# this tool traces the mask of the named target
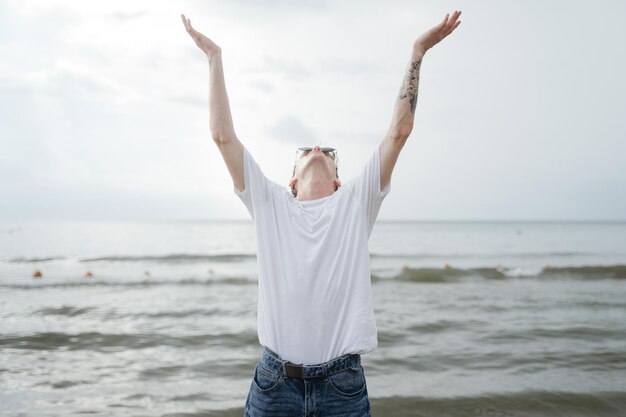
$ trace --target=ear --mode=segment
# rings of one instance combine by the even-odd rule
[[[334,181],[335,190],[336,190],[342,185],[340,180],[337,178],[335,178]]]
[[[298,179],[294,178],[290,181],[289,186],[291,190],[291,194],[292,192],[293,197],[297,197],[297,190],[295,187],[296,182],[297,184],[297,180]]]

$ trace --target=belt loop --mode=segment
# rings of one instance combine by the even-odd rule
[[[285,363],[288,361],[285,360],[277,354],[275,352],[275,358],[280,364],[283,377],[287,375]]]
[[[270,358],[271,365],[273,370],[277,364],[277,363],[280,364],[280,371],[282,371],[284,376],[285,371],[284,362],[280,356],[277,353],[265,346],[264,348],[266,352]]]

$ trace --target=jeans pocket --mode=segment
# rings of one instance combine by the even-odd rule
[[[282,376],[279,374],[269,370],[262,366],[261,363],[257,363],[254,374],[253,381],[254,386],[261,392],[268,392],[274,389],[282,380]]]
[[[328,376],[330,384],[339,395],[350,397],[356,396],[362,393],[366,387],[366,382],[362,366],[359,364],[352,367]]]

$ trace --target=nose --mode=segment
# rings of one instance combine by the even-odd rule
[[[313,147],[313,150],[321,150],[321,147],[317,145]]]

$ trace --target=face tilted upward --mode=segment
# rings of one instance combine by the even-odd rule
[[[315,164],[327,167],[329,172],[334,172],[334,176],[338,179],[338,156],[335,148],[314,146],[316,147],[302,147],[298,148],[294,165],[294,169],[292,177],[296,177],[296,171],[300,172],[312,164]]]
[[[297,150],[290,186],[293,196],[297,197],[297,189],[296,185],[297,181],[301,179],[306,172],[313,170],[318,175],[325,177],[334,183],[336,192],[341,183],[338,178],[338,157],[336,149],[327,147],[322,148],[318,146],[313,147],[302,147]]]

